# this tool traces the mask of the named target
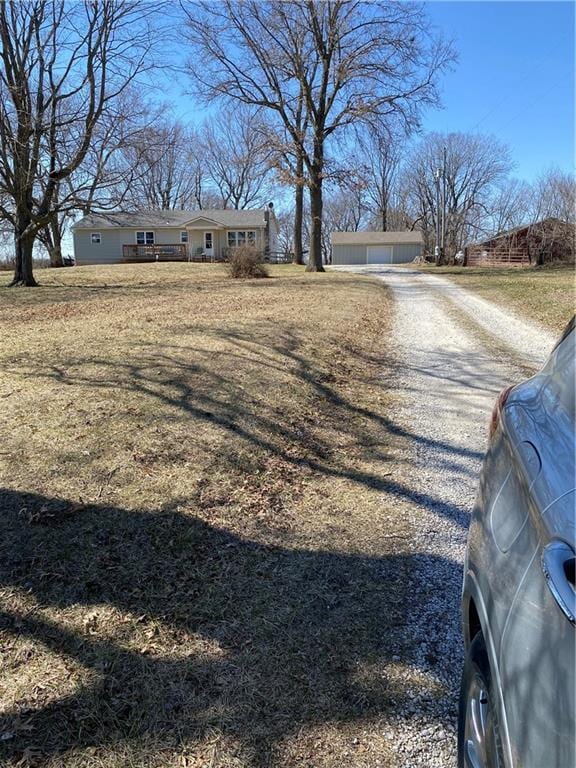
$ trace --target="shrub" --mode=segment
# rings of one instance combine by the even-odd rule
[[[245,246],[232,248],[227,264],[228,275],[233,278],[263,278],[269,276],[268,271],[265,265],[261,263],[259,255],[253,247]]]

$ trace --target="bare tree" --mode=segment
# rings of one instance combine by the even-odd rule
[[[400,174],[405,148],[408,138],[400,127],[392,125],[377,125],[361,128],[356,134],[356,157],[361,156],[361,163],[357,162],[358,172],[362,177],[366,192],[366,205],[372,215],[372,227],[382,231],[407,228],[407,219],[404,207],[404,191],[400,183]]]
[[[32,251],[36,235],[53,219],[55,207],[65,205],[59,197],[64,183],[86,159],[97,125],[125,89],[152,64],[151,47],[158,36],[150,33],[147,21],[156,8],[129,1],[107,0],[68,3],[63,0],[36,0],[26,3],[6,1],[0,4],[0,190],[10,201],[0,207],[0,213],[12,223],[15,235],[15,273],[12,285],[34,285]]]
[[[385,2],[368,3],[351,0],[294,0],[265,2],[224,0],[220,3],[200,2],[188,8],[190,40],[195,50],[194,61],[190,67],[195,80],[207,99],[231,97],[248,104],[265,108],[274,113],[303,157],[309,186],[312,226],[308,269],[322,271],[322,188],[324,176],[326,142],[333,134],[376,115],[382,118],[398,114],[407,125],[417,121],[420,108],[436,101],[435,79],[451,58],[450,47],[432,38],[422,7],[410,4]],[[309,124],[309,135],[303,136],[295,120],[301,92]]]
[[[336,187],[332,185],[327,187],[324,201],[326,229],[335,229],[339,231],[358,231],[367,227],[370,212],[366,200],[366,190],[362,184],[350,183],[349,185]]]
[[[294,213],[293,209],[286,209],[276,213],[276,219],[279,227],[278,238],[278,248],[281,253],[286,256],[293,256],[295,244],[294,237],[294,227],[293,223],[294,217]]]
[[[446,254],[451,258],[472,237],[483,230],[484,223],[490,212],[491,197],[495,187],[507,177],[512,165],[508,148],[492,137],[458,133],[441,134],[433,133],[425,137],[415,149],[408,162],[407,180],[410,190],[414,221],[422,228],[427,249],[431,251],[435,241],[435,232],[440,212],[437,199],[436,179],[438,171],[445,171],[442,183],[444,187],[446,216],[444,224],[446,236],[445,245]],[[444,168],[444,147],[446,160]]]
[[[199,135],[199,149],[211,184],[217,190],[223,208],[243,209],[258,204],[263,204],[270,195],[271,159],[271,151],[267,140],[268,130],[262,123],[259,115],[240,104],[232,102],[217,120],[211,119],[206,121]]]
[[[304,192],[306,184],[305,167],[302,145],[293,142],[285,130],[268,125],[267,140],[271,150],[271,166],[276,169],[281,184],[289,186],[294,190],[294,205],[291,217],[293,232],[291,236],[293,259],[293,263],[300,265],[304,264],[304,250],[303,246],[304,230]],[[299,98],[299,105],[295,113],[295,122],[298,134],[304,137],[308,128],[307,119],[304,108],[303,99],[300,94]]]
[[[139,168],[140,171],[132,181],[125,197],[127,204],[133,209],[186,210],[201,206],[204,176],[198,154],[199,141],[196,135],[179,122],[170,122],[164,118],[151,124],[137,136],[136,140],[125,143],[122,154],[126,168]]]
[[[216,120],[210,119],[198,130],[165,118],[156,120],[133,141],[125,143],[123,157],[127,168],[140,168],[140,173],[133,178],[125,198],[128,205],[134,209],[187,210],[213,208],[244,208],[264,203],[270,195],[270,151],[257,117],[239,104]]]
[[[495,188],[488,206],[489,210],[483,228],[483,233],[487,235],[494,235],[520,226],[528,221],[532,197],[532,191],[529,184],[522,180],[514,178],[504,178]]]
[[[541,175],[532,186],[528,221],[530,225],[525,235],[531,262],[540,265],[548,262],[559,261],[574,263],[574,255],[576,251],[576,243],[574,233],[574,227],[576,223],[576,177],[571,173],[554,167]]]
[[[338,188],[327,187],[325,197],[323,209],[324,225],[322,232],[322,247],[324,263],[330,263],[331,253],[331,232],[336,231],[357,231],[365,228],[368,223],[369,210],[366,203],[365,188],[361,183],[351,183],[347,186]]]
[[[566,223],[576,224],[576,178],[573,173],[566,172],[559,169],[553,168],[541,175],[534,185],[532,203],[532,220],[536,221],[547,218],[555,218]]]
[[[62,252],[62,241],[69,223],[73,215],[69,212],[61,212],[55,210],[52,216],[45,226],[38,232],[38,238],[46,250],[49,258],[51,267],[60,267],[64,266],[64,262]]]
[[[106,110],[94,128],[89,149],[81,164],[57,185],[52,202],[52,214],[44,227],[38,231],[38,238],[47,250],[52,268],[63,266],[62,251],[61,247],[63,236],[79,211],[85,214],[95,211],[103,212],[121,207],[142,177],[144,170],[141,155],[150,126],[157,122],[161,109],[142,102],[142,96],[127,88],[115,101],[113,109]],[[44,176],[37,181],[41,190],[48,181]],[[131,148],[139,149],[134,155],[126,151]]]

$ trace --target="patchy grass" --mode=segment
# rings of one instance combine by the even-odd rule
[[[157,264],[46,270],[40,289],[0,289],[1,376],[0,695],[0,764],[4,766],[97,767],[392,766],[382,725],[403,700],[405,669],[398,663],[404,618],[406,572],[410,569],[409,526],[404,520],[406,436],[389,418],[391,374],[384,378],[391,299],[381,283],[346,274],[308,275],[293,267],[272,267],[270,280],[238,282],[228,279],[217,265]],[[430,696],[438,695],[437,684],[429,682]]]
[[[442,267],[427,266],[417,268],[447,277],[458,284],[535,321],[555,332],[561,332],[575,312],[575,282],[574,266],[553,266],[528,268]]]

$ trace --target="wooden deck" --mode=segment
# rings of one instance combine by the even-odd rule
[[[185,244],[175,244],[135,245],[123,245],[123,261],[128,262],[178,261],[188,261],[188,256]]]
[[[229,261],[232,248],[222,248],[220,253],[209,255],[199,248],[189,253],[186,244],[166,244],[144,245],[128,244],[122,246],[123,251],[122,256],[123,262],[130,263],[164,261],[186,261],[204,263],[220,263]],[[293,255],[274,252],[266,255],[262,252],[258,252],[259,259],[271,263],[290,263]]]

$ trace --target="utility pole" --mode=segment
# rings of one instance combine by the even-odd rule
[[[440,263],[441,259],[441,242],[442,238],[441,231],[441,202],[440,183],[442,176],[442,169],[438,168],[435,175],[436,189],[436,232],[435,255],[435,263],[437,267]]]
[[[443,152],[442,183],[442,203],[441,238],[440,246],[441,250],[441,257],[444,258],[445,246],[446,218],[446,175],[447,153],[447,149],[444,145]]]
[[[447,197],[446,182],[447,148],[443,146],[442,167],[437,169],[435,177],[436,185],[436,236],[435,259],[436,266],[440,264],[444,256],[445,246],[446,218],[446,195]]]

